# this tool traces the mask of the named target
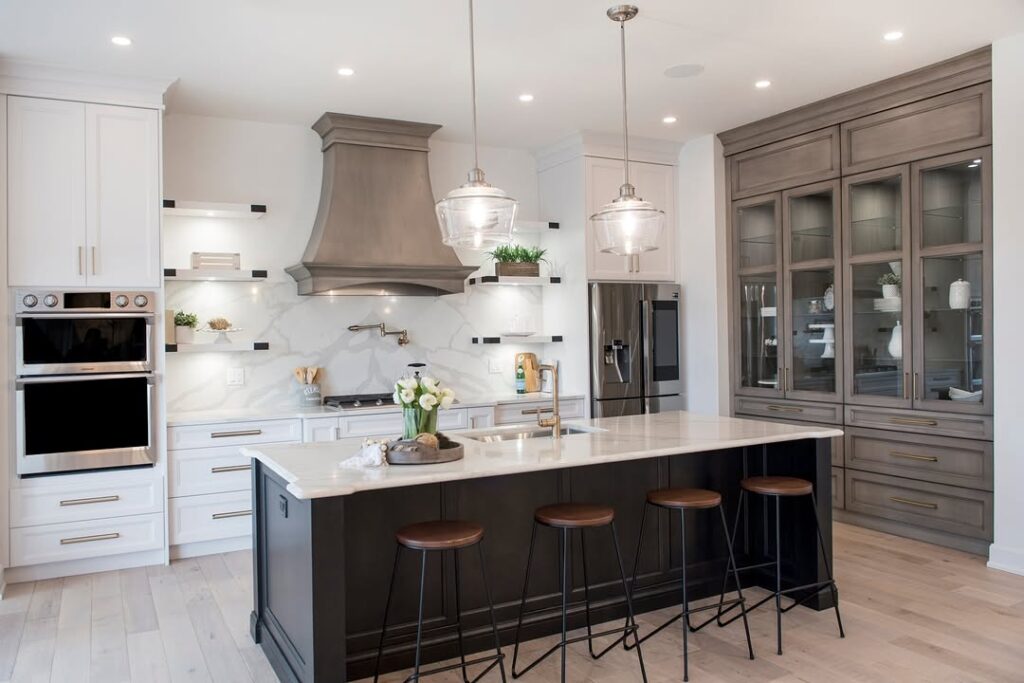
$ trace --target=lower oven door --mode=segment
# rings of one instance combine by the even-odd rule
[[[156,443],[154,431],[154,375],[147,373],[124,373],[124,374],[33,377],[19,379],[16,384],[16,432],[17,474],[29,475],[147,465],[155,463]]]

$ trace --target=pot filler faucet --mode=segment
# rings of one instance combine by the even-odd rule
[[[546,408],[526,409],[521,411],[523,415],[534,414],[538,415],[537,422],[540,427],[548,427],[552,428],[552,439],[559,439],[561,436],[561,419],[559,409],[559,398],[558,375],[557,366],[553,365],[543,364],[538,367],[538,370],[541,375],[546,371],[551,372],[552,386],[552,406],[550,409]],[[548,418],[541,418],[540,415],[548,412],[552,413],[552,417]]]
[[[382,322],[377,324],[357,325],[349,325],[348,330],[354,332],[375,329],[379,331],[381,337],[392,336],[398,336],[397,342],[400,346],[404,346],[410,343],[407,330],[387,330],[384,322]]]

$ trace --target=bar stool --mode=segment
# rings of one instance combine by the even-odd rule
[[[729,532],[720,494],[712,490],[677,488],[651,491],[646,496],[632,574],[631,589],[634,595],[637,589],[637,573],[644,535],[645,522],[649,506],[680,512],[682,578],[681,582],[682,600],[682,611],[639,640],[640,644],[655,635],[679,619],[684,619],[683,638],[683,681],[688,681],[688,632],[697,632],[718,618],[717,613],[696,627],[690,625],[690,614],[718,608],[719,612],[726,605],[732,608],[740,604],[748,648],[749,658],[753,660],[754,656],[743,594],[733,556],[732,541]],[[719,510],[723,530],[729,553],[726,569],[726,581],[731,570],[736,585],[737,599],[724,600],[725,584],[719,602],[692,609],[689,605],[687,586],[686,517],[686,510],[710,510],[715,508]],[[629,643],[624,643],[625,649],[630,649]]]
[[[487,662],[491,663],[471,681],[478,681],[495,667],[499,667],[502,682],[506,682],[506,677],[491,595],[487,578],[481,542],[484,534],[483,527],[473,522],[452,520],[423,522],[403,527],[396,532],[397,547],[389,590],[385,607],[382,630],[375,664],[374,683],[378,680],[381,658],[385,641],[388,617],[400,559],[403,548],[421,552],[420,585],[414,672],[405,681],[418,681],[422,677],[461,668],[464,681],[468,681],[467,666]],[[441,667],[420,674],[426,568],[428,552],[453,550],[455,571],[455,603],[460,663]],[[478,549],[482,578],[489,610],[496,654],[482,657],[467,661],[464,654],[460,599],[459,550],[475,545]]]
[[[774,500],[775,516],[775,559],[767,562],[736,568],[737,572],[775,566],[775,590],[746,611],[752,611],[774,598],[777,612],[777,654],[782,655],[782,614],[805,602],[826,589],[831,590],[840,636],[846,638],[838,605],[838,593],[826,551],[812,483],[801,478],[778,476],[754,476],[741,480],[741,491],[733,531],[733,540],[737,532],[744,502],[748,493],[764,496]],[[828,579],[782,590],[781,535],[780,500],[784,497],[806,497],[810,502],[815,521],[818,542]],[[784,594],[808,590],[808,594],[783,609],[781,599]],[[721,617],[733,609],[734,605],[724,610],[720,608],[717,617],[720,626],[728,625],[738,617],[734,617],[722,623]]]
[[[511,674],[514,679],[521,677],[557,650],[561,648],[561,682],[566,681],[566,649],[569,644],[587,640],[592,659],[599,659],[632,634],[636,640],[637,627],[634,617],[631,598],[626,581],[614,520],[614,509],[608,506],[572,503],[545,506],[536,510],[534,518],[521,603],[516,630]],[[561,581],[561,640],[523,669],[517,672],[516,666],[535,542],[539,525],[562,531],[559,538]],[[627,608],[626,626],[595,633],[591,631],[589,586],[587,577],[584,529],[608,526],[612,537]],[[571,530],[579,530],[583,557],[584,588],[587,635],[568,639],[568,603],[570,567],[570,534]],[[618,638],[599,653],[594,653],[593,638],[622,633]],[[638,639],[634,646],[636,650],[643,681],[648,681]]]

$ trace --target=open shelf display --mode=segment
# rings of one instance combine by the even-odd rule
[[[165,281],[214,281],[237,282],[255,282],[267,279],[269,271],[260,269],[248,270],[237,270],[212,268],[190,269],[164,268],[164,277]]]
[[[263,204],[247,204],[193,201],[182,201],[170,199],[164,199],[162,204],[164,215],[173,216],[243,219],[261,219],[267,214],[267,206]]]
[[[552,284],[561,284],[561,278],[557,276],[508,276],[488,275],[469,278],[466,283],[472,286],[495,286],[500,285],[523,286],[542,286]]]
[[[548,336],[535,335],[523,336],[513,336],[503,335],[501,336],[481,336],[472,338],[472,344],[536,344],[559,343],[563,341],[562,335]]]
[[[168,353],[202,353],[217,352],[222,353],[256,351],[262,351],[269,350],[269,342],[256,341],[255,342],[233,343],[202,343],[180,344],[165,344],[165,351]]]

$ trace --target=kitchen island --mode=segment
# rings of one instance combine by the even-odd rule
[[[563,426],[577,431],[557,440],[547,437],[482,442],[470,431],[455,436],[466,447],[464,460],[436,465],[346,469],[338,464],[359,449],[359,439],[331,443],[250,447],[242,451],[253,458],[254,606],[250,630],[283,681],[346,681],[371,676],[395,546],[394,531],[407,524],[435,519],[469,519],[485,526],[483,551],[503,644],[512,642],[535,508],[555,502],[592,502],[613,505],[627,564],[631,565],[646,492],[661,487],[701,487],[721,491],[727,515],[735,514],[740,478],[763,474],[797,476],[814,482],[828,556],[831,560],[831,496],[830,439],[841,434],[838,430],[673,412],[659,414],[574,421]],[[679,517],[663,512],[649,515],[633,603],[641,613],[679,603]],[[428,564],[423,661],[439,661],[456,655],[453,562],[434,553]],[[808,501],[782,500],[784,583],[793,587],[824,579],[824,571]],[[560,631],[557,534],[539,534],[528,601],[531,616],[523,626],[524,640]],[[719,591],[727,553],[715,515],[688,515],[686,535],[692,600]],[[402,669],[413,662],[419,566],[408,561],[400,567],[382,670]],[[596,533],[588,537],[587,567],[596,622],[625,616],[625,605],[609,535]],[[482,584],[473,554],[463,561],[461,602],[467,652],[493,647]],[[767,532],[771,511],[754,499],[741,520],[736,547],[740,565],[774,557],[775,547]],[[573,550],[573,600],[582,599],[583,581],[579,544]],[[806,605],[820,610],[831,605],[827,592],[808,600]],[[748,571],[745,582],[767,586],[770,575]],[[570,615],[571,628],[584,625],[582,607]]]

